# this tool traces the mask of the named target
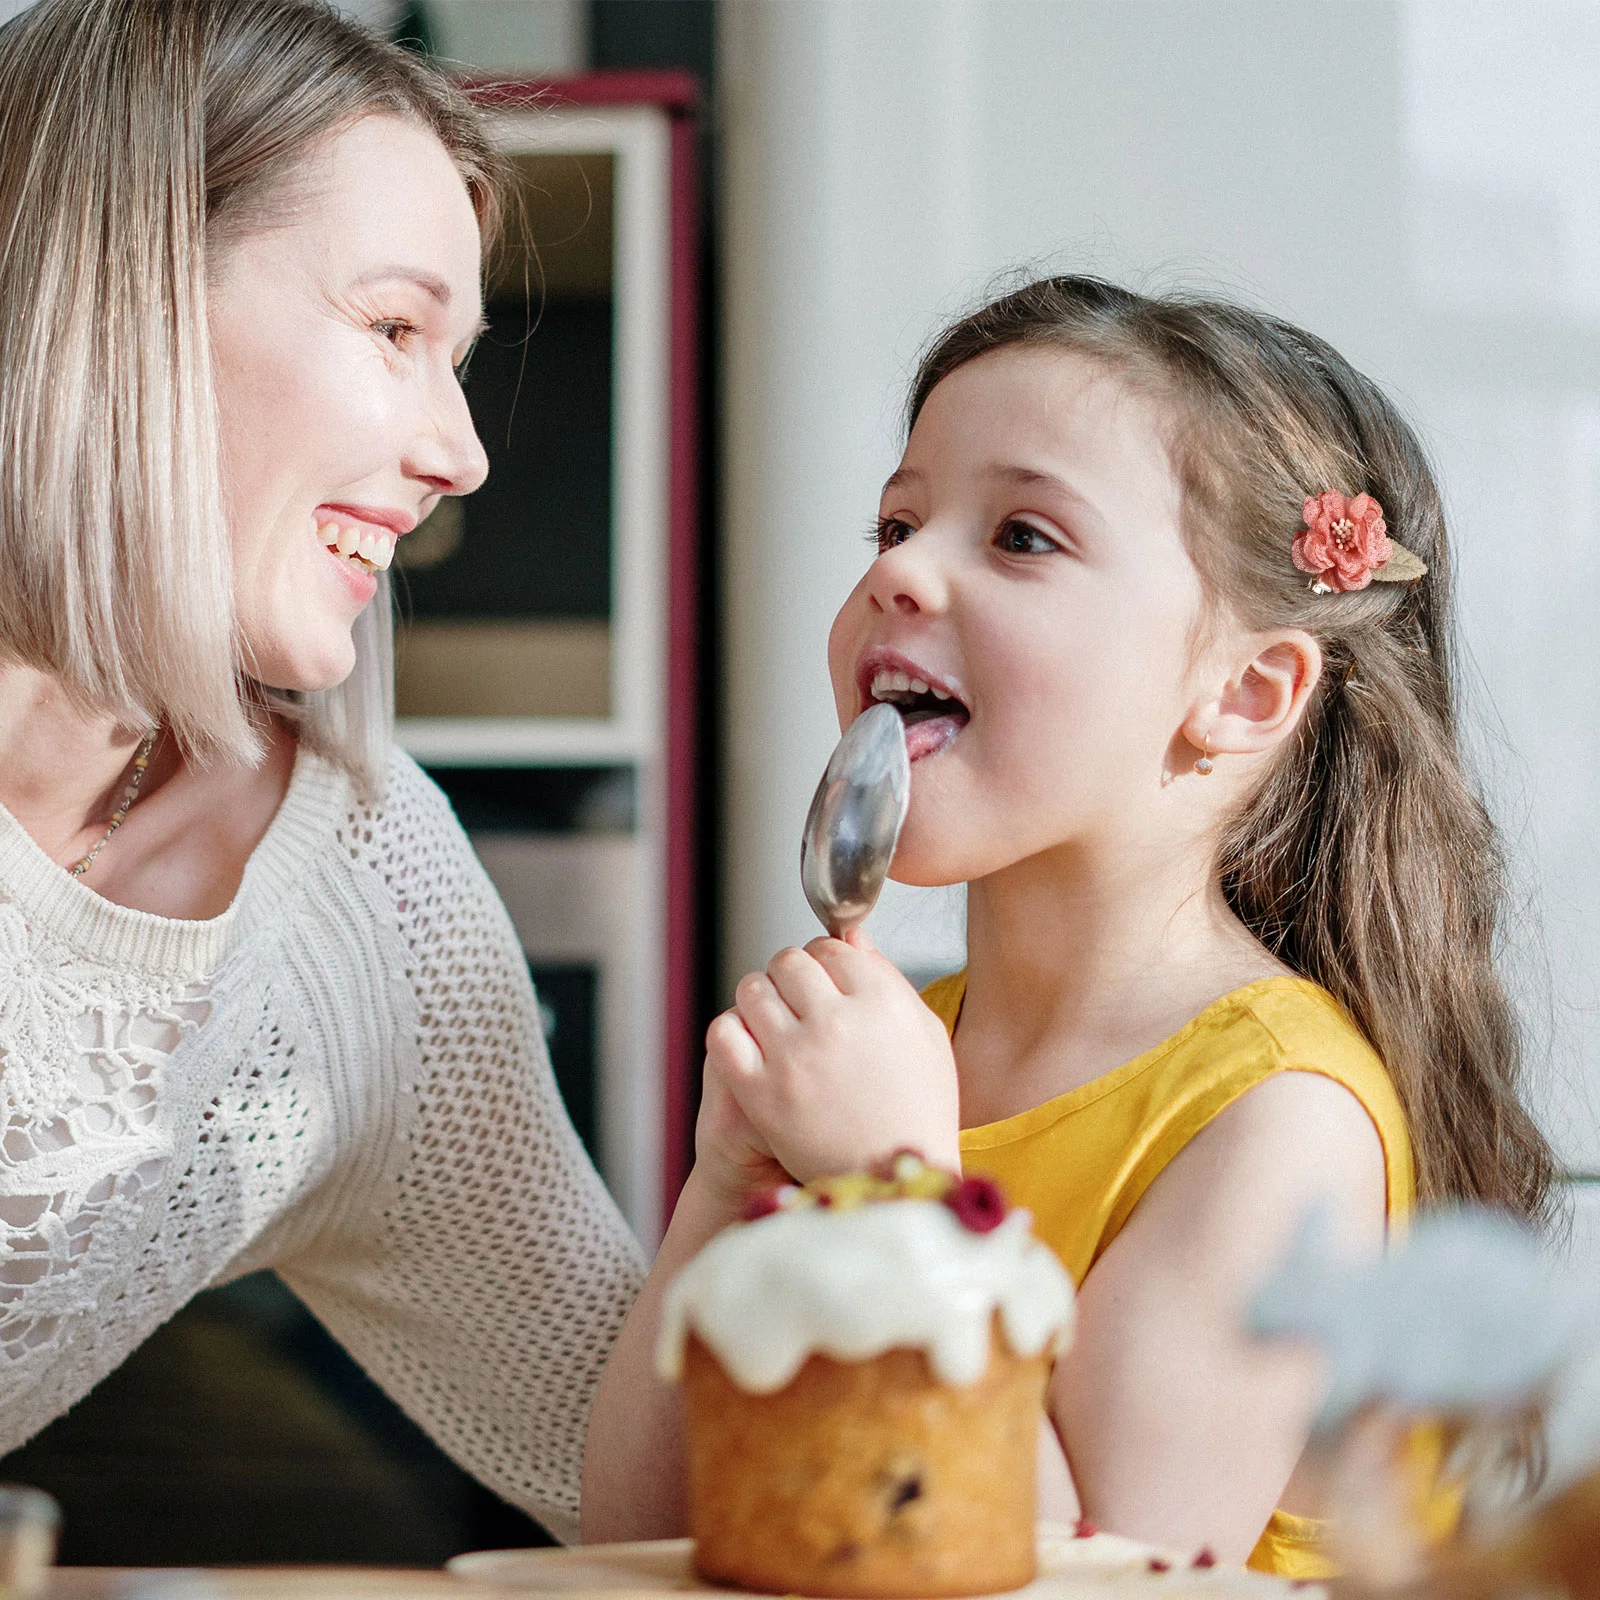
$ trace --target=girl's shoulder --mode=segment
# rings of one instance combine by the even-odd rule
[[[1269,1079],[1281,1079],[1273,1098],[1287,1109],[1303,1101],[1325,1101],[1325,1094],[1303,1087],[1307,1075],[1331,1081],[1349,1092],[1371,1122],[1384,1149],[1391,1214],[1410,1209],[1414,1179],[1411,1143],[1403,1105],[1390,1072],[1357,1023],[1330,992],[1309,980],[1286,976],[1247,985],[1201,1015],[1194,1045],[1194,1057],[1206,1060],[1229,1102]]]
[[[1325,988],[1289,974],[1260,979],[1223,994],[1165,1040],[1080,1090],[1024,1115],[1030,1119],[1127,1089],[1152,1112],[1156,1101],[1203,1102],[1232,1099],[1268,1075],[1287,1071],[1314,1072],[1344,1084],[1377,1120],[1403,1119],[1398,1096],[1383,1062],[1349,1014]],[[964,970],[936,979],[922,990],[923,999],[952,1033],[959,1018],[965,993]]]
[[[1305,978],[1285,975],[1258,980],[1226,995],[1200,1019],[1225,1010],[1237,1024],[1259,1031],[1263,1043],[1282,1067],[1312,1070],[1388,1087],[1390,1080],[1384,1064],[1353,1018],[1327,989]],[[1217,1020],[1217,1034],[1225,1034],[1227,1024],[1220,1015]]]
[[[1269,1076],[1286,1072],[1313,1073],[1343,1084],[1378,1122],[1402,1116],[1397,1091],[1381,1058],[1351,1016],[1330,992],[1310,980],[1287,975],[1261,979],[1220,997],[1161,1047],[1173,1055],[1174,1076],[1192,1092],[1204,1093],[1210,1085],[1238,1093]]]
[[[1296,1166],[1345,1164],[1353,1144],[1381,1144],[1388,1215],[1400,1219],[1412,1208],[1414,1192],[1412,1150],[1401,1101],[1382,1062],[1351,1017],[1325,989],[1296,977],[1264,978],[1223,995],[1161,1043],[1094,1081],[1018,1116],[963,1133],[963,1153],[972,1167],[998,1179],[1017,1203],[1027,1204],[1050,1241],[1079,1278],[1121,1230],[1144,1195],[1183,1151],[1201,1137],[1218,1157],[1256,1167],[1277,1165],[1280,1155]],[[924,999],[951,1026],[958,1016],[965,980],[957,973],[924,989]]]

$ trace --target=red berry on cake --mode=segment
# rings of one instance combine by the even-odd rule
[[[778,1189],[769,1187],[751,1191],[745,1198],[742,1214],[745,1223],[754,1222],[778,1212],[781,1208]]]
[[[945,1203],[967,1229],[977,1233],[986,1233],[998,1227],[1006,1219],[1007,1207],[1002,1192],[992,1180],[978,1176],[962,1179],[945,1197]]]

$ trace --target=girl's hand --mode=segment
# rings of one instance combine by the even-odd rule
[[[799,1182],[824,1174],[859,1169],[901,1147],[917,1149],[930,1162],[959,1171],[959,1098],[953,1054],[945,1028],[899,971],[877,952],[866,933],[855,929],[844,941],[820,937],[803,949],[787,948],[774,956],[765,973],[748,974],[737,987],[735,1009],[715,1018],[707,1035],[706,1092],[731,1095],[758,1143]]]
[[[712,1037],[723,1017],[712,1022],[704,1071],[702,1097],[695,1130],[695,1176],[731,1222],[740,1215],[745,1197],[754,1189],[772,1187],[791,1180],[739,1106],[722,1073],[714,1066]]]

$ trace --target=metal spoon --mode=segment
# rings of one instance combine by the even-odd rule
[[[839,937],[865,920],[876,902],[891,863],[909,804],[910,767],[902,718],[893,706],[880,703],[862,712],[848,728],[833,753],[811,803],[801,842],[801,880],[807,901],[832,936]]]

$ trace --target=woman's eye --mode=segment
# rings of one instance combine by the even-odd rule
[[[875,527],[874,534],[877,549],[880,554],[899,545],[911,536],[914,531],[910,525],[898,518],[887,517],[879,519]]]
[[[997,534],[997,547],[1009,554],[1045,554],[1056,550],[1060,547],[1051,539],[1027,523],[1013,519],[1002,524]]]
[[[397,346],[403,345],[407,339],[418,331],[414,325],[403,319],[381,319],[371,324],[372,331]]]

